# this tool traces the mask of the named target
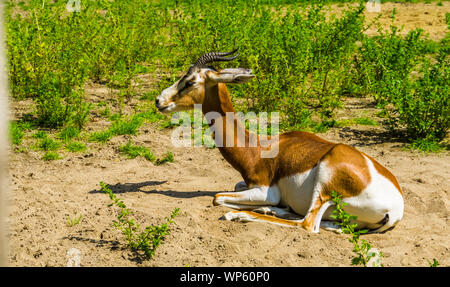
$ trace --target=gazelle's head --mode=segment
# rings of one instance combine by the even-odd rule
[[[192,65],[184,76],[168,88],[162,91],[160,95],[156,99],[156,107],[162,112],[172,112],[193,109],[195,104],[202,104],[207,96],[206,92],[207,88],[211,87],[220,83],[243,83],[254,77],[249,69],[236,68],[232,69],[225,69],[218,71],[211,66],[206,65],[213,62],[220,61],[230,61],[236,58],[240,54],[230,57],[225,57],[236,53],[237,49],[227,53],[211,52],[203,55]]]

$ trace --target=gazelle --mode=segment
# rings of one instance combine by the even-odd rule
[[[309,231],[317,233],[320,226],[332,229],[337,225],[330,222],[333,203],[330,196],[333,190],[339,193],[347,205],[343,208],[349,213],[356,216],[359,228],[367,228],[372,232],[384,232],[394,227],[402,219],[404,206],[402,191],[395,177],[384,167],[369,156],[348,145],[333,143],[323,139],[311,133],[296,131],[278,135],[278,154],[272,158],[261,158],[261,153],[264,149],[257,139],[257,146],[224,146],[219,148],[222,155],[242,176],[244,181],[236,184],[234,192],[216,193],[213,203],[235,209],[224,216],[227,220],[248,221],[262,221],[289,226],[300,226]],[[238,84],[247,82],[254,77],[250,70],[241,68],[217,70],[207,64],[218,61],[229,61],[235,59],[238,55],[227,57],[236,53],[235,50],[228,53],[213,52],[202,55],[189,69],[183,77],[161,93],[156,100],[156,107],[162,112],[172,112],[193,109],[195,104],[201,104],[203,114],[215,112],[216,116],[215,120],[221,120],[220,127],[215,127],[215,140],[219,137],[223,139],[238,134],[229,132],[244,127],[237,119],[227,120],[234,110],[225,84]],[[257,136],[245,130],[245,143]],[[215,123],[212,119],[210,126]]]

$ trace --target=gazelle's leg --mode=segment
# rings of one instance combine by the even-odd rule
[[[331,177],[331,172],[324,162],[321,162],[318,166],[316,173],[311,204],[305,216],[302,224],[303,228],[310,232],[317,233],[319,232],[320,222],[324,213],[328,208],[334,204],[331,200],[330,196],[324,192],[324,186],[330,181]]]
[[[301,219],[303,218],[296,214],[289,212],[289,207],[284,208],[271,206],[265,206],[251,210],[254,212],[260,213],[262,214],[274,216],[280,218],[291,220],[303,220]]]
[[[224,218],[228,220],[243,222],[263,222],[275,224],[290,227],[294,227],[301,226],[303,221],[302,219],[296,220],[292,220],[280,218],[272,216],[251,211],[235,210],[237,211],[231,211],[225,214]]]
[[[328,231],[332,231],[336,233],[342,233],[342,230],[339,224],[336,222],[324,220],[321,220],[320,223],[320,228],[322,228]]]
[[[280,201],[280,193],[278,189],[277,185],[274,185],[270,187],[264,186],[256,187],[243,191],[238,192],[234,192],[220,193],[216,194],[213,203],[216,207],[218,205],[225,206],[236,209],[254,209],[258,207],[265,206],[276,206]]]
[[[231,221],[246,222],[263,222],[285,226],[290,227],[295,227],[302,226],[304,219],[295,214],[289,212],[285,209],[276,207],[269,206],[265,206],[249,211],[231,211],[227,213],[222,218]],[[338,233],[343,233],[340,227],[337,223],[330,221],[323,221],[319,220],[319,214],[316,218],[318,226],[320,225],[320,228]]]
[[[240,181],[242,182],[239,182],[236,184],[234,189],[236,193],[237,192],[247,190],[248,188],[245,182],[244,181]]]

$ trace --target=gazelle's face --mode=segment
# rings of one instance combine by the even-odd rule
[[[193,109],[195,104],[202,104],[205,96],[205,85],[208,79],[207,72],[213,70],[206,68],[195,68],[189,72],[167,89],[163,90],[160,95],[156,99],[156,106],[160,112],[166,113],[171,112]]]
[[[238,50],[226,53],[219,53],[213,52],[202,55],[189,69],[187,73],[183,77],[168,88],[162,91],[160,95],[156,99],[155,103],[160,112],[165,113],[193,109],[195,104],[203,104],[206,96],[206,88],[211,87],[220,83],[231,83],[238,84],[246,82],[254,77],[249,69],[236,68],[230,69],[225,69],[218,71],[206,64],[218,61],[230,61],[236,58],[238,54],[232,57],[226,58],[226,56],[233,54]]]

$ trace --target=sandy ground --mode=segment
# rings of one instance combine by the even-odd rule
[[[120,135],[104,145],[89,143],[87,151],[80,153],[62,152],[63,159],[48,162],[41,160],[42,152],[29,149],[23,152],[11,152],[9,167],[11,184],[9,234],[10,245],[9,264],[13,266],[66,266],[70,257],[66,254],[72,247],[80,250],[81,266],[349,266],[352,258],[352,247],[346,236],[323,230],[317,235],[298,228],[290,228],[262,223],[238,223],[219,220],[230,209],[212,206],[212,197],[218,192],[231,191],[235,183],[241,180],[240,176],[220,155],[218,149],[194,148],[174,148],[170,142],[171,130],[160,130],[157,124],[146,124],[140,128],[138,135],[132,137],[134,143],[148,147],[159,157],[169,150],[174,152],[175,161],[158,167],[142,158],[128,159],[118,153],[118,147],[126,143],[130,137]],[[426,154],[404,150],[404,144],[391,136],[380,126],[359,126],[353,125],[320,134],[326,139],[353,145],[373,157],[396,175],[404,192],[405,202],[404,218],[395,229],[387,233],[363,236],[375,247],[385,253],[382,262],[385,266],[428,266],[427,260],[437,259],[442,266],[450,266],[449,250],[450,245],[448,217],[449,213],[450,168],[449,153]],[[110,202],[108,196],[100,192],[100,180],[110,184],[112,189],[135,213],[136,220],[143,226],[162,223],[175,207],[180,207],[180,214],[175,218],[176,224],[152,260],[144,260],[126,248],[122,235],[111,225],[117,214],[117,209],[107,206]],[[348,99],[344,110],[339,113],[340,118],[372,114],[375,110],[368,100]],[[108,93],[107,89],[99,86],[89,88],[88,94],[93,102],[104,100]],[[18,116],[30,109],[30,101],[12,103],[14,117]],[[94,116],[94,121],[88,125],[87,130],[105,129],[107,122]],[[67,224],[67,218],[83,215],[80,223],[72,227]],[[449,11],[449,3],[444,1],[444,8],[431,4],[415,4]],[[415,11],[408,6],[398,14]]]

